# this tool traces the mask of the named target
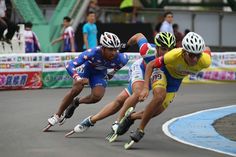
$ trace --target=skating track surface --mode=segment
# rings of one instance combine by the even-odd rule
[[[98,104],[82,105],[75,111],[75,115],[62,126],[58,126],[52,127],[50,132],[42,132],[43,127],[47,125],[47,118],[57,111],[58,106],[64,95],[70,89],[52,89],[30,90],[4,91],[0,92],[0,142],[0,156],[5,157],[94,157],[200,157],[224,157],[228,155],[183,144],[174,140],[163,133],[162,126],[165,122],[175,117],[179,117],[184,115],[203,110],[231,105],[236,104],[236,84],[183,84],[180,89],[173,103],[169,106],[165,112],[151,120],[146,129],[144,138],[139,143],[135,144],[131,150],[126,150],[122,147],[129,138],[128,133],[120,137],[117,142],[110,144],[104,138],[106,134],[110,131],[110,127],[114,120],[117,114],[100,121],[86,132],[82,134],[74,134],[69,139],[63,136],[84,118],[99,111],[104,105],[113,100],[116,96],[124,87],[108,87],[104,97]],[[148,101],[138,104],[136,110],[143,109]],[[136,129],[140,121],[136,121],[134,125],[131,127],[130,131]],[[86,95],[90,93],[90,88],[85,88],[82,95]],[[148,100],[150,100],[150,95]]]

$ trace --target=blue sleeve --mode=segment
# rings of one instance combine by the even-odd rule
[[[67,65],[66,64],[66,69],[69,74],[73,79],[75,75],[78,75],[76,70],[76,66],[77,67],[81,65],[92,58],[93,55],[94,57],[94,51],[91,52],[91,49],[89,49],[83,52],[77,57],[73,60],[69,61]]]
[[[120,60],[118,67],[114,70],[119,70],[120,69],[128,63],[129,59],[128,55],[124,54],[125,53],[120,53],[119,56],[119,62]]]
[[[137,43],[139,47],[140,49],[142,45],[149,42],[147,40],[146,38],[142,38],[140,39],[139,39]]]

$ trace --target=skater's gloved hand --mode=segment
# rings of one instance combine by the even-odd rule
[[[104,78],[104,79],[108,80],[113,79],[111,78],[115,75],[111,75],[107,74]]]
[[[147,99],[147,98],[149,94],[149,88],[145,87],[144,87],[139,96],[139,101],[141,102]]]
[[[112,79],[114,75],[116,72],[117,71],[112,71],[108,73],[107,74],[104,78],[107,80],[108,80]]]
[[[130,46],[126,43],[121,43],[120,46],[119,50],[121,54],[122,53],[123,53],[127,51]]]

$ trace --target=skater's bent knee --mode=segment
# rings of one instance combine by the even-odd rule
[[[93,102],[95,103],[101,100],[103,96],[104,95],[99,96],[101,95],[92,95],[92,97],[91,97]]]
[[[115,104],[117,107],[123,105],[124,101],[125,100],[120,99],[116,99],[115,102]]]
[[[133,96],[135,93],[135,95],[139,95],[141,93],[142,89],[143,88],[135,88],[133,92]]]
[[[152,101],[153,102],[155,102],[152,104],[156,106],[157,104],[158,106],[163,103],[164,99],[165,98],[159,97],[155,97],[157,98],[153,98]]]
[[[154,94],[153,96],[153,100],[157,102],[163,102],[165,100],[166,94],[167,93],[161,93],[159,94]]]

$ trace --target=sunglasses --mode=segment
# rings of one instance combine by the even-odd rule
[[[193,53],[186,52],[189,57],[192,58],[196,58],[194,57],[199,58],[200,58],[202,54],[201,53],[197,54],[193,54]]]

